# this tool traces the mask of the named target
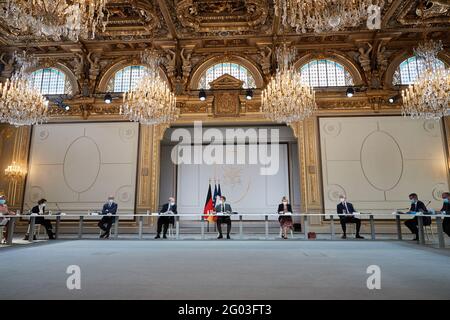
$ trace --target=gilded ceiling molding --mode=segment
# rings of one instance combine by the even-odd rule
[[[264,79],[262,73],[257,64],[250,60],[237,55],[225,55],[216,55],[207,59],[196,66],[191,74],[191,80],[190,78],[189,88],[193,90],[197,90],[199,85],[200,79],[205,71],[210,67],[216,64],[224,62],[228,62],[235,63],[239,64],[248,69],[248,70],[252,75],[254,79],[257,88],[261,88],[265,86]]]
[[[341,53],[330,51],[331,52],[315,53],[308,53],[304,55],[295,62],[294,65],[295,68],[300,69],[304,65],[310,61],[316,59],[328,59],[336,62],[344,66],[352,76],[354,85],[357,86],[364,85],[365,83],[362,76],[363,72],[362,71],[357,64],[348,57]]]
[[[128,39],[131,37],[152,37],[156,36],[161,37],[166,36],[167,32],[159,6],[152,4],[153,1],[141,0],[109,0],[106,6],[108,13],[108,22],[104,32],[101,28],[97,28],[96,36],[96,40],[100,39],[104,40],[123,39]],[[0,32],[5,35],[6,41],[11,42],[18,42],[43,41],[47,42],[54,41],[51,36],[46,37],[38,36],[29,32],[24,33],[2,24],[1,22]],[[89,37],[83,41],[90,41],[93,40]]]
[[[107,67],[103,70],[100,76],[100,80],[98,85],[96,91],[101,93],[108,92],[108,85],[110,81],[118,71],[129,66],[144,65],[139,58],[135,57],[136,58],[121,58],[114,61]],[[160,66],[160,70],[159,74],[171,87],[171,82],[162,68]]]
[[[122,0],[110,0],[108,6],[108,10],[111,16],[110,17],[104,34],[111,36],[152,34],[157,29],[161,28],[161,22],[156,11],[156,7],[149,2],[135,0],[126,2]],[[127,27],[127,30],[123,27]]]
[[[176,5],[176,14],[181,23],[184,27],[191,28],[198,32],[237,31],[239,32],[251,30],[256,27],[264,24],[269,14],[268,0],[231,0],[227,1],[213,0],[180,0]]]
[[[450,22],[450,4],[446,1],[440,1],[436,0],[426,1],[427,5],[423,8],[420,7],[420,1],[410,0],[405,7],[401,8],[398,15],[397,20],[400,24],[405,25],[412,25],[416,26],[420,24],[430,25],[431,24],[444,24]]]

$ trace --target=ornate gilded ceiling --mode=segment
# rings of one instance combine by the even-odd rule
[[[274,5],[272,0],[110,0],[108,5],[109,19],[106,31],[98,33],[97,40],[126,41],[145,39],[149,40],[154,39],[158,41],[178,39],[179,40],[235,37],[244,35],[250,37],[296,35],[292,30],[287,30],[280,26],[279,20],[274,14]],[[450,1],[446,0],[423,1],[419,0],[386,0],[382,13],[383,26],[382,31],[434,28],[443,29],[450,27]],[[1,28],[1,39],[4,45],[25,42],[37,43],[48,42],[43,39],[37,39],[31,35],[19,35],[2,23]],[[368,31],[362,24],[360,27],[340,33],[344,34]],[[304,34],[296,36],[304,38],[314,33]],[[0,4],[7,1],[0,0]],[[320,34],[319,39],[324,36]]]
[[[58,42],[29,35],[18,35],[4,23],[0,24],[1,77],[5,78],[12,69],[8,59],[13,51],[23,49],[35,54],[48,64],[60,64],[72,72],[78,83],[78,94],[85,100],[94,101],[86,98],[105,89],[104,78],[113,72],[115,67],[136,61],[141,51],[152,46],[160,50],[165,58],[163,68],[181,103],[193,112],[203,108],[189,99],[196,96],[190,91],[189,82],[197,70],[210,61],[227,57],[231,59],[245,59],[266,81],[274,71],[273,47],[282,42],[287,42],[298,49],[298,59],[329,56],[347,63],[358,76],[358,85],[374,90],[392,90],[385,83],[386,75],[392,73],[391,64],[401,58],[425,37],[443,40],[447,56],[450,43],[450,0],[425,1],[421,0],[385,0],[382,16],[381,30],[369,30],[364,23],[358,28],[343,31],[318,34],[311,32],[298,34],[281,26],[280,20],[274,13],[274,0],[110,0],[108,5],[109,21],[105,31],[98,31],[95,39],[81,40],[77,42],[63,41]],[[372,101],[377,108],[381,105],[379,93],[366,94],[364,101],[354,100],[362,109],[365,101]],[[324,99],[338,109],[343,106],[337,95],[328,94]]]

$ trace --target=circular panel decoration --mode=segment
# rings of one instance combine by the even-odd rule
[[[341,123],[332,122],[328,122],[323,125],[323,129],[325,133],[325,134],[336,137],[340,134],[341,130]]]
[[[133,193],[133,189],[132,186],[128,185],[124,185],[126,186],[121,186],[116,192],[116,200],[117,198],[119,202],[126,203],[131,201],[129,200],[132,200]]]
[[[131,139],[135,136],[135,132],[134,128],[130,128],[126,127],[128,128],[120,128],[119,133],[119,135],[122,140],[122,141],[126,142]]]
[[[328,186],[327,194],[329,200],[334,202],[338,202],[340,196],[343,195],[347,195],[346,191],[345,190],[341,185],[336,184],[332,184]]]
[[[244,200],[248,195],[249,191],[251,187],[252,181],[251,177],[245,174],[244,165],[221,165],[222,171],[221,169],[222,174],[219,176],[222,186],[222,192],[226,191],[228,200],[232,203],[239,203]]]
[[[442,193],[447,192],[446,184],[442,183],[437,183],[432,189],[432,196],[434,200],[438,201],[442,201]]]
[[[43,189],[39,186],[32,186],[30,190],[29,196],[29,200],[31,203],[35,203],[39,201],[41,199],[45,198],[45,193]]]
[[[90,189],[96,181],[100,170],[100,152],[95,142],[91,139],[87,137],[81,137],[72,142],[72,144],[67,149],[64,161],[63,169],[65,182],[70,189],[77,193],[81,193]]]
[[[438,123],[434,120],[425,120],[423,124],[424,130],[431,135],[431,136],[436,137],[440,134],[440,128]]]
[[[363,142],[360,153],[360,160],[363,173],[368,183],[378,190],[383,191],[388,191],[393,189],[399,182],[403,173],[403,157],[399,145],[392,136],[382,131],[375,131],[367,136]]]
[[[38,138],[39,136],[40,140],[44,140],[48,138],[49,134],[49,133],[48,129],[44,128],[42,129],[40,129],[38,133]]]

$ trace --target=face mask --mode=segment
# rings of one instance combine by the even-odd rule
[[[285,205],[289,202],[286,201],[281,202]]]
[[[343,199],[342,197],[340,200],[341,203],[344,203],[345,201],[344,197]]]
[[[172,206],[176,203],[173,201],[168,202],[171,204],[169,205],[173,205]]]
[[[44,203],[43,202],[42,207],[46,207],[46,203]]]
[[[417,201],[413,199],[414,200],[410,200],[412,204],[413,204]]]
[[[450,201],[448,198],[446,198],[442,201],[445,203],[449,203]]]
[[[6,200],[2,199],[0,200],[0,204],[4,205],[6,202]]]
[[[108,203],[112,204],[114,202],[112,201],[114,200],[110,199],[109,198]]]

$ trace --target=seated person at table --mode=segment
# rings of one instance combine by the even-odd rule
[[[278,220],[282,229],[282,237],[283,239],[287,239],[287,230],[293,228],[293,221],[291,216],[279,216]],[[278,214],[282,215],[285,214],[291,213],[292,215],[292,208],[290,204],[289,205],[288,200],[286,196],[285,195],[282,199],[282,203],[278,205]]]
[[[173,216],[161,216],[158,218],[157,227],[157,234],[154,239],[158,239],[160,238],[160,234],[163,228],[163,239],[167,239],[167,232],[169,225],[170,224],[174,225],[175,220]],[[161,209],[159,213],[162,214],[177,214],[177,208],[174,197],[171,197],[168,199],[168,203],[164,204]]]
[[[448,192],[444,192],[443,194],[442,192],[443,206],[440,211],[444,214],[450,215],[450,193]],[[443,230],[449,237],[450,235],[450,218],[446,217],[443,221]]]
[[[118,206],[114,201],[114,196],[109,196],[107,201],[104,205],[102,211],[102,215],[104,215],[100,221],[99,220],[98,226],[103,232],[100,236],[100,238],[103,238],[108,239],[110,235],[110,230],[112,226],[112,225],[115,221],[115,217],[111,217],[111,215],[116,215],[118,207]]]
[[[354,212],[356,212],[352,204],[346,201],[346,197],[342,195],[341,197],[340,195],[340,202],[337,206],[337,213],[339,216],[343,232],[342,239],[346,239],[346,224],[349,223],[355,223],[356,225],[356,234],[355,238],[360,239],[364,239],[364,237],[360,235],[360,231],[361,223],[360,219],[359,219],[354,216]]]
[[[3,226],[3,233],[0,237],[0,243],[4,241],[6,242],[8,237],[8,230],[9,218],[0,218],[0,225]],[[4,195],[0,195],[0,215],[15,215],[15,212],[9,211],[8,207],[6,203],[6,199]]]
[[[41,225],[45,227],[47,234],[50,240],[51,240],[55,239],[55,235],[52,229],[52,226],[51,221],[47,220],[43,217],[36,217],[35,220],[35,224],[37,225]],[[46,199],[42,199],[38,201],[37,205],[32,208],[31,210],[31,214],[45,215],[46,213],[45,209],[47,200]],[[29,234],[32,233],[33,235],[33,239],[36,240],[36,237],[33,230],[29,230],[27,234],[25,234],[24,240],[29,240]]]
[[[219,216],[217,219],[217,229],[219,233],[217,240],[218,239],[222,239],[223,237],[221,224],[227,224],[227,239],[230,239],[231,225],[231,220],[230,216],[226,215],[228,216]],[[216,204],[215,209],[216,213],[231,214],[232,214],[232,209],[230,204],[226,203],[226,198],[225,196],[221,196],[219,203]]]
[[[411,201],[411,206],[409,210],[409,213],[415,213],[419,212],[423,213],[427,213],[428,211],[425,205],[422,201],[418,200],[418,196],[416,193],[412,193],[409,195],[410,203]],[[414,235],[415,236],[413,240],[419,240],[418,237],[418,217],[413,217],[415,218],[405,221],[405,224],[408,228]],[[431,224],[431,218],[429,217],[423,217],[423,226],[427,226]]]

